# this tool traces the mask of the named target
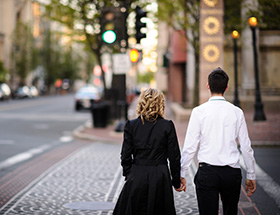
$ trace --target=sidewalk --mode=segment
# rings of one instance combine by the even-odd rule
[[[17,214],[32,215],[46,215],[50,214],[57,215],[111,215],[113,209],[124,183],[119,155],[122,144],[105,144],[102,142],[92,142],[85,144],[80,148],[63,159],[54,164],[14,196],[13,198],[0,208],[0,214],[11,215]],[[196,168],[193,162],[186,179],[187,183],[187,192],[174,192],[176,215],[199,215],[198,210],[193,181]],[[244,189],[242,189],[239,207],[239,215],[255,215],[259,214],[255,204],[248,198],[245,195]],[[22,177],[30,175],[31,168],[27,173],[23,168],[18,178],[18,183]],[[57,154],[57,149],[47,153],[45,157],[55,158]],[[37,159],[36,164],[40,166],[45,164],[46,160]],[[29,166],[36,161],[32,160],[25,165]],[[59,149],[63,150],[64,146]],[[8,192],[12,192],[11,188]]]

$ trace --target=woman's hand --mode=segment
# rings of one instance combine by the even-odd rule
[[[183,191],[186,192],[186,182],[185,178],[181,177],[181,184],[180,188],[175,188],[176,191],[179,192]]]

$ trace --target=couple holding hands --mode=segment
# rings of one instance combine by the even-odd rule
[[[246,166],[246,190],[249,197],[256,191],[255,161],[244,116],[243,111],[225,100],[223,94],[227,90],[229,77],[220,67],[209,73],[207,87],[210,92],[210,99],[192,110],[187,130],[182,153],[179,147],[175,127],[172,121],[165,119],[165,99],[163,93],[155,89],[150,88],[142,92],[139,98],[136,111],[138,118],[127,121],[124,131],[123,143],[121,153],[121,161],[125,183],[113,212],[114,215],[176,215],[172,185],[177,192],[186,191],[186,182],[185,177],[192,160],[197,152],[198,168],[194,180],[199,211],[200,215],[218,215],[220,197],[222,202],[224,215],[237,215],[242,177],[239,162],[240,153],[238,143]]]

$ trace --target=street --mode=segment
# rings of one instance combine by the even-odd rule
[[[123,185],[123,180],[119,157],[121,144],[98,141],[92,141],[74,138],[72,134],[73,130],[84,124],[92,118],[89,111],[74,112],[74,98],[72,94],[66,95],[40,97],[35,99],[17,100],[1,103],[0,104],[0,214],[111,214],[113,206]],[[279,206],[280,200],[280,174],[278,165],[280,161],[280,146],[269,147],[254,147],[257,166],[257,192],[249,199],[245,198],[244,191],[240,200],[240,214],[251,214],[274,215],[280,214]],[[193,162],[187,181],[187,193],[174,192],[177,214],[183,215],[188,214],[197,215],[198,213],[193,182],[193,177],[197,169]]]
[[[24,160],[46,150],[56,146],[64,142],[68,142],[72,140],[72,130],[81,125],[84,121],[88,120],[90,116],[89,112],[76,113],[74,110],[74,99],[72,95],[67,96],[58,96],[42,97],[34,99],[18,100],[12,100],[8,102],[4,102],[0,103],[0,116],[1,120],[0,125],[0,145],[1,149],[0,154],[0,169],[5,169],[13,164],[17,164]],[[9,158],[13,158],[7,163],[2,163]],[[1,175],[6,172],[2,170]]]

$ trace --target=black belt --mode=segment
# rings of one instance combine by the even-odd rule
[[[199,167],[206,167],[204,166],[212,167],[216,167],[220,168],[229,167],[228,165],[224,166],[222,166],[212,165],[204,162],[200,162],[199,165]]]
[[[165,159],[152,160],[144,159],[135,159],[134,161],[133,159],[133,164],[143,166],[152,166],[163,165],[167,164],[167,160]]]
[[[200,164],[199,162],[199,167],[209,166],[213,166],[207,163],[201,162]]]

